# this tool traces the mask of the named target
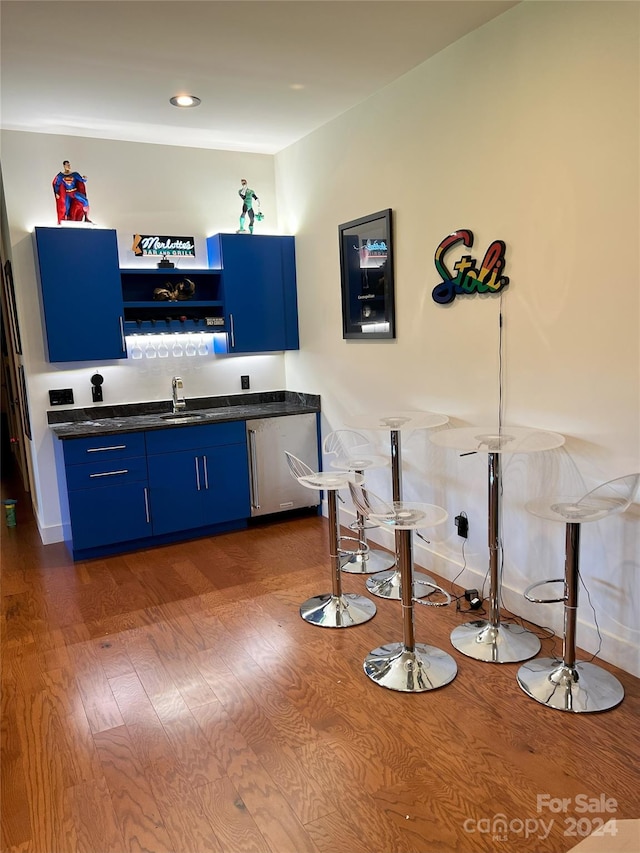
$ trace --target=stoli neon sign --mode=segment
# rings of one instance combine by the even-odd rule
[[[435,253],[434,264],[443,281],[433,288],[432,299],[439,304],[447,304],[453,301],[457,295],[470,295],[476,293],[497,293],[509,284],[509,277],[500,275],[505,263],[505,243],[499,239],[490,244],[478,269],[476,260],[470,255],[464,255],[454,265],[455,274],[451,273],[444,262],[444,256],[455,244],[461,243],[468,248],[473,247],[474,235],[470,230],[461,229],[452,233],[440,243]]]

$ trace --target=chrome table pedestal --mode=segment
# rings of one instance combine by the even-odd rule
[[[450,639],[454,648],[466,655],[475,659],[487,662],[500,663],[521,661],[533,657],[540,649],[540,641],[537,636],[515,623],[502,622],[500,613],[501,581],[499,568],[500,526],[500,454],[491,452],[488,455],[489,479],[489,509],[488,520],[489,542],[489,620],[476,620],[459,626],[452,631]]]
[[[488,532],[490,588],[489,593],[489,618],[466,623],[452,630],[450,639],[453,647],[467,656],[481,661],[493,663],[506,663],[523,661],[536,655],[541,646],[539,638],[519,624],[502,621],[500,611],[502,581],[499,561],[501,542],[500,520],[501,480],[501,454],[506,453],[541,451],[561,446],[565,439],[559,434],[520,428],[507,428],[495,431],[474,427],[468,427],[439,432],[431,436],[432,442],[440,446],[456,448],[472,452],[486,452],[488,456]]]
[[[370,415],[351,418],[352,424],[361,428],[390,431],[390,439],[392,480],[392,493],[394,502],[402,501],[401,431],[434,427],[445,424],[449,419],[445,416],[428,412],[402,412],[395,415],[381,418]],[[366,588],[373,595],[387,599],[402,600],[402,579],[399,567],[393,564],[385,570],[371,576],[366,581]],[[413,597],[418,598],[428,596],[436,585],[433,578],[421,572],[414,572],[414,584]]]

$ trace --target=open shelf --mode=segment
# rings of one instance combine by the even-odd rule
[[[120,269],[124,307],[125,334],[157,334],[177,332],[195,332],[199,331],[214,332],[226,331],[224,304],[222,300],[222,276],[220,270],[182,269]],[[171,291],[180,283],[187,280],[195,285],[193,299],[153,299],[157,288],[165,287]]]

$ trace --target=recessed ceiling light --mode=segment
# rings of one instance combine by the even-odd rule
[[[195,96],[189,95],[178,95],[170,98],[170,103],[175,106],[184,108],[197,106],[201,103],[201,99]]]

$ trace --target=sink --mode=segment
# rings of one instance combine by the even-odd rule
[[[160,419],[168,423],[185,423],[202,420],[206,418],[205,414],[190,412],[179,412],[175,413],[171,413],[160,415]]]

